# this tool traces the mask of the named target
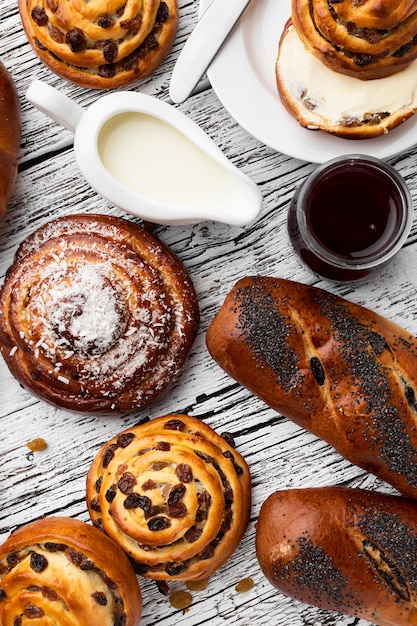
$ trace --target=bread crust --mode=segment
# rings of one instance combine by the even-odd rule
[[[250,390],[275,410],[327,442],[351,462],[383,479],[405,495],[417,498],[417,435],[415,425],[417,406],[416,400],[417,380],[417,341],[414,337],[391,321],[369,310],[323,290],[284,279],[257,276],[243,278],[232,289],[207,331],[206,342],[210,354],[227,373]]]
[[[0,548],[0,621],[8,624],[25,612],[38,619],[50,615],[55,623],[67,623],[65,615],[71,614],[72,623],[89,624],[100,622],[103,626],[116,626],[123,623],[127,626],[138,626],[142,609],[141,593],[136,576],[128,559],[121,549],[104,534],[89,524],[71,518],[61,517],[50,517],[37,520],[15,530]]]
[[[125,219],[105,215],[79,214],[55,219],[43,225],[20,244],[0,293],[0,350],[12,374],[31,393],[55,406],[73,411],[101,414],[123,414],[145,406],[164,391],[178,375],[185,362],[198,330],[199,312],[197,296],[189,274],[179,259],[161,241],[138,225]]]
[[[52,2],[45,0],[19,0],[19,11],[26,35],[37,56],[55,73],[73,83],[86,88],[102,89],[119,87],[152,74],[162,62],[170,51],[176,36],[179,17],[177,0],[145,0],[139,3],[127,3],[116,0],[110,5],[105,0],[91,4],[85,0],[56,0]]]
[[[415,114],[417,107],[417,102],[411,102],[405,97],[403,105],[396,109],[390,102],[382,102],[379,110],[373,112],[371,103],[361,94],[369,92],[369,83],[376,94],[379,80],[367,81],[351,76],[349,82],[345,80],[343,88],[347,96],[351,93],[357,94],[357,102],[365,101],[362,110],[358,112],[349,112],[346,98],[335,98],[335,107],[328,114],[326,107],[333,98],[333,94],[338,94],[340,89],[337,70],[330,69],[328,64],[323,66],[323,75],[318,79],[315,71],[303,79],[285,67],[285,58],[293,58],[297,56],[299,42],[293,41],[298,34],[294,29],[293,19],[289,19],[280,38],[275,70],[277,89],[283,106],[298,122],[302,127],[312,130],[319,130],[342,138],[359,140],[373,138],[391,131]],[[302,51],[302,55],[315,55],[311,48],[305,47]],[[299,64],[303,66],[303,58]],[[389,81],[386,76],[383,81]],[[316,88],[320,83],[320,89]]]
[[[232,554],[242,539],[248,525],[251,503],[251,481],[249,469],[243,457],[227,441],[201,420],[182,414],[171,414],[154,419],[118,434],[99,449],[87,476],[87,506],[94,525],[103,530],[128,554],[135,564],[136,571],[145,577],[157,580],[198,580],[207,578],[220,568]]]
[[[308,604],[365,619],[379,626],[408,626],[414,622],[416,607],[415,582],[417,573],[414,555],[417,548],[417,503],[406,498],[363,490],[337,487],[283,490],[274,493],[262,505],[256,528],[256,551],[261,568],[271,584],[283,593]]]
[[[4,64],[0,62],[0,118],[2,121],[0,128],[0,219],[1,222],[5,215],[8,203],[13,192],[17,173],[17,158],[20,144],[21,132],[21,113],[19,97],[14,83],[12,78]]]

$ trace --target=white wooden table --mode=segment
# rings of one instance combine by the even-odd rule
[[[151,581],[140,579],[144,602],[142,624],[234,626],[261,626],[366,625],[363,621],[326,612],[293,601],[274,590],[262,575],[255,556],[255,525],[261,503],[277,488],[339,484],[391,491],[389,487],[344,460],[330,447],[277,414],[228,377],[210,358],[205,346],[206,328],[234,282],[243,275],[260,274],[290,278],[322,287],[376,310],[417,335],[417,223],[397,258],[372,282],[361,286],[331,284],[317,280],[294,256],[286,232],[287,207],[296,187],[316,167],[270,149],[248,134],[227,112],[206,80],[197,92],[178,108],[201,126],[233,162],[258,184],[265,200],[257,222],[244,228],[205,222],[191,226],[158,226],[155,233],[178,254],[192,275],[201,307],[201,326],[183,373],[165,396],[145,410],[119,419],[70,414],[42,403],[21,389],[0,360],[0,542],[4,541],[13,528],[45,515],[65,515],[88,521],[85,500],[85,475],[102,442],[146,416],[151,418],[171,412],[184,412],[201,418],[219,432],[228,431],[234,435],[237,447],[249,464],[253,480],[253,502],[250,525],[242,543],[227,564],[211,578],[206,590],[193,593],[193,605],[185,612],[175,610]],[[98,196],[79,174],[72,147],[72,135],[34,109],[25,99],[25,92],[33,78],[43,79],[86,107],[104,93],[75,87],[56,76],[41,64],[28,44],[20,23],[16,0],[1,0],[0,29],[0,57],[15,81],[21,101],[23,125],[18,178],[5,221],[0,226],[0,279],[1,283],[20,241],[37,227],[54,217],[79,212],[99,212],[130,217]],[[152,77],[129,87],[168,101],[168,88],[173,65],[198,16],[198,0],[180,0],[180,21],[178,35],[170,56]],[[389,160],[408,181],[415,203],[417,192],[417,174],[415,166],[417,148]],[[31,453],[26,444],[35,437],[43,437],[48,445],[44,451]],[[254,588],[240,595],[234,588],[245,577],[253,578]],[[171,589],[185,588],[177,583]]]

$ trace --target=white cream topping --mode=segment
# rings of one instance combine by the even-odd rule
[[[305,116],[318,123],[320,118],[336,125],[342,118],[354,118],[363,119],[366,115],[386,112],[393,113],[403,110],[417,109],[417,61],[412,62],[405,70],[386,78],[365,81],[341,74],[332,70],[325,65],[306,48],[293,27],[291,27],[283,42],[278,59],[278,70],[280,77],[286,88],[305,110]],[[312,106],[313,110],[305,106],[304,102]]]

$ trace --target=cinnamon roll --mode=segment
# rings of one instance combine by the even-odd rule
[[[363,0],[359,2],[348,2],[337,0],[292,0],[292,19],[297,32],[307,49],[314,54],[327,66],[334,71],[365,80],[387,77],[407,67],[417,56],[417,2],[405,0]]]
[[[121,549],[104,534],[89,524],[71,518],[54,517],[37,520],[14,531],[0,548],[0,623],[5,625],[42,624],[58,624],[68,626],[76,624],[108,626],[138,626],[142,609],[141,593],[136,576],[128,559]]]
[[[23,26],[29,41],[39,58],[53,71],[62,77],[81,86],[91,88],[113,88],[150,75],[162,62],[170,50],[176,35],[178,23],[178,11],[177,0],[110,0],[45,0],[19,0],[19,10]]]
[[[131,558],[137,572],[146,577],[157,580],[181,580],[204,579],[220,568],[235,550],[242,538],[249,520],[251,497],[251,482],[249,470],[242,456],[222,437],[201,421],[186,415],[166,415],[127,430],[116,436],[102,447],[94,460],[87,477],[87,506],[94,525],[106,532]]]
[[[144,406],[166,389],[182,368],[198,330],[199,312],[196,294],[189,275],[180,261],[161,241],[137,225],[126,220],[109,216],[80,214],[56,219],[38,229],[20,245],[0,293],[0,349],[11,372],[28,391],[58,407],[70,410],[97,413],[125,413]]]

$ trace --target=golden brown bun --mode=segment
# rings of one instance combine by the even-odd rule
[[[276,67],[276,79],[278,92],[285,108],[303,127],[314,130],[320,130],[339,137],[350,139],[368,139],[388,132],[415,114],[417,107],[417,60],[400,74],[377,80],[367,81],[341,74],[330,69],[314,56],[312,51],[304,45],[294,28],[292,20],[288,20],[280,39]]]
[[[8,272],[0,296],[0,350],[11,372],[26,389],[42,399],[67,410],[97,413],[125,413],[144,406],[165,390],[178,374],[184,363],[198,330],[199,314],[197,297],[189,275],[179,259],[156,237],[130,221],[110,216],[81,214],[56,219],[42,226],[22,243]]]
[[[17,159],[21,135],[21,115],[20,104],[16,88],[12,79],[5,66],[0,61],[0,174],[0,222],[5,216],[7,205],[13,192],[17,171]]]
[[[359,2],[329,2],[325,0],[292,0],[292,16],[296,30],[308,49],[333,71],[339,72],[365,80],[376,79],[389,76],[403,69],[417,57],[417,2],[408,0],[367,0]]]
[[[88,88],[115,88],[150,75],[162,62],[170,50],[175,39],[178,25],[178,11],[177,0],[146,0],[135,2],[97,0],[93,3],[83,0],[19,0],[19,10],[23,26],[29,41],[37,55],[52,71],[75,84]]]
[[[279,491],[270,496],[262,506],[256,528],[256,551],[261,568],[271,584],[285,594],[308,604],[365,619],[379,626],[408,626],[415,624],[417,605],[415,590],[416,573],[415,554],[417,547],[417,503],[403,497],[386,495],[363,490],[338,487],[317,488]]]
[[[91,466],[87,479],[87,504],[93,524],[105,531],[135,562],[135,570],[143,576],[158,580],[188,580],[205,579],[219,569],[233,553],[244,535],[249,519],[251,500],[251,482],[249,470],[243,458],[227,441],[199,419],[180,414],[173,414],[160,417],[120,433],[102,447]]]
[[[385,480],[406,495],[417,498],[417,433],[415,425],[417,379],[417,340],[394,323],[367,309],[320,289],[287,280],[257,276],[244,278],[234,286],[208,330],[206,340],[211,355],[227,373],[259,397],[275,410],[329,443],[342,455],[353,463]]]
[[[111,626],[138,626],[142,609],[141,593],[135,573],[126,555],[106,535],[90,525],[71,518],[61,517],[51,517],[32,522],[14,531],[0,548],[0,624],[34,623],[39,625],[49,623],[64,626],[69,624]]]

